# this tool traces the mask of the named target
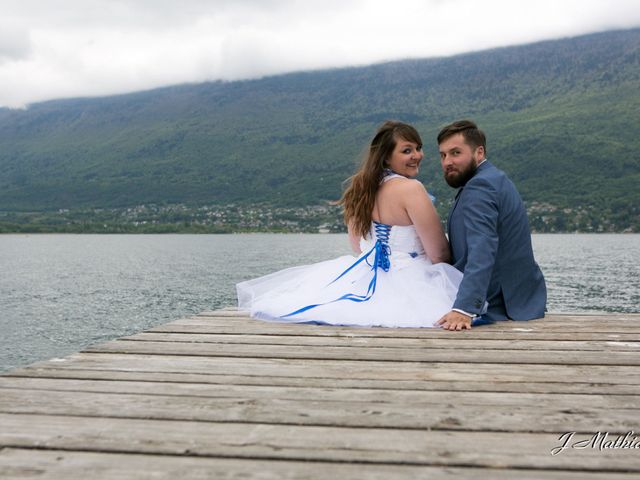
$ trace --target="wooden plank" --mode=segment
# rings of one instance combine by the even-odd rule
[[[202,317],[193,317],[177,320],[165,325],[169,327],[191,325],[224,327],[235,333],[272,333],[300,335],[318,335],[329,336],[343,334],[385,336],[402,336],[441,335],[450,336],[454,335],[463,336],[479,334],[483,332],[523,332],[567,333],[567,330],[586,333],[619,334],[621,335],[632,334],[636,335],[640,333],[640,321],[633,319],[602,321],[598,318],[577,320],[552,321],[545,319],[522,322],[507,321],[476,327],[470,330],[455,332],[447,331],[437,328],[380,328],[315,325],[279,322],[269,322],[243,317],[230,318]],[[157,331],[166,327],[161,325],[148,331]]]
[[[312,386],[234,385],[225,384],[221,385],[197,383],[138,382],[109,380],[26,378],[0,377],[0,391],[7,389],[28,390],[32,395],[37,395],[37,390],[53,392],[84,392],[114,394],[137,394],[212,398],[217,397],[235,399],[280,399],[304,401],[310,400],[321,401],[365,403],[409,405],[440,405],[450,403],[457,405],[498,406],[522,406],[553,407],[559,409],[571,409],[577,406],[587,405],[591,408],[640,410],[640,402],[636,395],[621,395],[532,393],[457,391],[454,398],[451,391],[413,390],[387,390],[382,392],[378,389],[358,388],[331,388]],[[8,402],[0,398],[0,404]]]
[[[399,331],[394,335],[378,335],[376,331],[372,332],[369,329],[365,332],[354,329],[339,331],[331,335],[318,335],[298,334],[290,329],[275,331],[271,329],[263,329],[259,331],[246,331],[242,329],[208,323],[202,324],[174,325],[170,324],[157,326],[138,335],[158,335],[184,334],[196,336],[203,335],[213,335],[221,337],[241,337],[245,336],[264,337],[265,341],[272,337],[286,341],[314,342],[331,341],[335,339],[339,341],[366,339],[378,340],[399,341],[407,339],[418,341],[422,339],[433,339],[457,341],[466,340],[487,340],[491,341],[502,340],[533,341],[539,340],[548,341],[569,341],[578,343],[584,341],[640,341],[640,333],[591,333],[579,331],[570,332],[522,331],[489,331],[478,328],[463,332],[458,332],[462,336],[444,334],[440,329],[421,329],[414,335],[415,329]],[[122,339],[132,339],[138,336],[133,335]]]
[[[550,327],[572,325],[602,325],[610,327],[621,325],[632,328],[640,319],[640,313],[633,314],[574,315],[549,315],[544,318],[525,321],[515,321],[511,320],[501,321],[479,327],[478,330],[493,329],[526,328],[541,326]],[[196,315],[174,320],[178,322],[188,321],[195,322],[214,322],[227,325],[255,322],[276,325],[291,325],[302,327],[342,328],[371,329],[371,327],[356,327],[310,324],[257,319],[246,315]],[[405,328],[382,328],[382,330],[405,330]],[[413,330],[430,330],[430,328],[409,328]]]
[[[180,456],[164,457],[153,455],[83,452],[58,450],[10,449],[0,450],[0,479],[15,480],[34,477],[43,480],[112,480],[116,478],[131,480],[145,479],[164,480],[209,480],[213,478],[240,478],[250,480],[304,480],[334,478],[345,480],[413,480],[417,478],[428,478],[434,480],[475,480],[481,475],[497,480],[548,480],[560,478],[571,480],[626,480],[638,477],[636,473],[592,472],[571,472],[555,470],[508,469],[500,468],[484,469],[457,467],[443,467],[378,464],[355,464],[324,462],[309,462],[278,460],[266,460]]]
[[[569,382],[493,381],[485,381],[481,379],[460,381],[452,372],[451,380],[406,380],[384,379],[358,379],[281,376],[243,375],[196,373],[182,373],[139,371],[66,369],[26,367],[5,373],[1,378],[77,379],[92,381],[123,381],[140,384],[142,389],[148,383],[156,382],[173,385],[185,384],[267,386],[330,388],[343,388],[389,390],[404,390],[494,392],[531,393],[553,393],[603,395],[640,395],[640,385],[622,385],[614,383]]]
[[[634,449],[572,449],[553,456],[550,451],[560,445],[559,436],[554,434],[524,433],[431,431],[390,428],[364,428],[195,422],[61,416],[0,414],[0,444],[7,447],[76,450],[122,453],[152,453],[159,455],[219,456],[230,458],[302,460],[306,461],[359,462],[370,463],[495,468],[555,469],[589,471],[640,472],[640,457]]]
[[[532,432],[556,434],[569,431],[586,432],[606,431],[625,432],[637,428],[638,410],[608,408],[604,417],[601,409],[588,405],[554,406],[535,403],[528,405],[476,405],[453,396],[439,404],[417,402],[409,404],[363,401],[345,402],[311,398],[304,401],[253,396],[239,397],[212,397],[47,391],[46,395],[37,390],[0,389],[0,412],[10,414],[42,414],[62,416],[76,415],[89,417],[196,421],[211,422],[237,422],[290,425],[341,426],[368,428],[392,428],[434,430],[452,430],[486,432]]]
[[[611,340],[594,339],[578,341],[574,339],[566,341],[556,339],[532,340],[520,337],[517,342],[507,341],[503,339],[484,339],[478,340],[466,338],[447,337],[443,338],[426,338],[342,337],[299,337],[279,335],[231,334],[224,335],[216,334],[189,334],[144,332],[119,339],[121,341],[189,343],[234,344],[263,345],[278,345],[348,347],[422,348],[457,349],[461,348],[490,349],[544,350],[587,351],[634,351],[640,353],[640,335],[637,339]]]
[[[597,326],[614,327],[621,326],[629,328],[637,328],[640,320],[640,314],[606,314],[604,315],[551,315],[544,318],[527,321],[498,321],[492,324],[481,326],[477,329],[487,330],[485,329],[507,330],[517,328],[537,328],[543,326],[549,328],[571,326]],[[344,328],[393,330],[440,330],[436,328],[386,328],[337,326],[275,321],[256,319],[245,315],[221,316],[213,315],[197,315],[175,320],[175,322],[182,322],[187,321],[204,323],[211,320],[216,323],[230,325],[250,322],[274,325],[314,328],[320,327],[324,329],[328,328],[339,329]]]
[[[508,363],[562,365],[617,365],[640,366],[640,356],[636,350],[628,351],[614,350],[596,353],[587,351],[565,350],[556,350],[543,352],[509,349],[487,349],[471,348],[457,349],[453,352],[447,349],[367,347],[298,346],[266,345],[188,343],[142,342],[120,341],[116,340],[87,348],[83,352],[127,354],[210,356],[269,358],[351,360],[353,359],[385,361],[430,362],[473,362],[481,358],[484,363],[504,364]]]
[[[632,366],[600,365],[553,365],[553,369],[546,365],[523,365],[515,364],[498,366],[478,361],[470,363],[441,363],[399,362],[390,361],[294,359],[226,357],[177,356],[96,353],[77,353],[61,359],[54,359],[34,364],[34,369],[51,367],[61,369],[106,370],[175,373],[191,373],[311,378],[347,379],[360,380],[368,379],[401,381],[440,380],[501,382],[535,382],[592,383],[630,385],[640,385],[640,369]]]
[[[38,472],[38,478],[46,479],[85,480],[88,474],[94,480],[120,478],[135,480],[139,478],[153,478],[159,480],[181,478],[186,479],[239,478],[269,480],[292,479],[323,479],[327,478],[384,480],[426,478],[435,479],[476,479],[479,473],[477,469],[449,467],[445,470],[437,467],[397,465],[364,464],[352,465],[343,463],[282,461],[265,460],[248,462],[243,460],[220,458],[175,457],[165,458],[155,456],[56,451],[44,451],[34,452],[29,450],[9,449],[0,455],[0,473],[8,480],[25,476],[9,476],[13,472]],[[558,478],[559,471],[492,469],[484,472],[495,480],[518,478],[522,480],[547,479]],[[634,474],[584,472],[562,472],[562,478],[595,480],[635,478]],[[7,465],[3,472],[2,465]]]

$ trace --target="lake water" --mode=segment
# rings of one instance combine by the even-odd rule
[[[346,235],[322,234],[241,234],[237,235],[0,235],[0,371],[31,363],[38,360],[67,355],[89,345],[130,334],[186,316],[235,304],[235,283],[290,266],[314,262],[350,253]],[[539,234],[533,236],[535,255],[546,277],[548,290],[548,311],[553,312],[640,312],[640,235]]]

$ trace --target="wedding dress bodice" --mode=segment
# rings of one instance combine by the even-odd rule
[[[372,248],[378,239],[389,247],[389,254],[396,256],[401,253],[408,254],[412,257],[420,255],[424,255],[425,252],[422,244],[413,225],[405,226],[391,226],[374,222],[373,221],[370,234],[360,240],[360,247],[363,252]],[[387,239],[384,234],[379,234],[380,227],[376,228],[376,225],[383,225],[389,231]]]
[[[360,239],[360,247],[363,252],[370,250],[375,244],[379,240],[389,248],[389,255],[393,255],[397,257],[401,254],[407,254],[413,258],[426,253],[414,226],[412,225],[405,226],[393,225],[388,225],[373,221],[370,232],[366,237]],[[381,184],[394,178],[405,178],[398,174],[389,172],[382,178]]]

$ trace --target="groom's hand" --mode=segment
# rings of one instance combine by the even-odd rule
[[[467,315],[461,313],[457,311],[451,311],[444,316],[435,324],[440,325],[445,329],[450,330],[456,330],[471,329],[471,317]]]

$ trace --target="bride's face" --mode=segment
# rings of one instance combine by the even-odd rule
[[[389,159],[387,167],[393,170],[394,172],[407,177],[414,177],[418,175],[420,162],[422,161],[423,157],[422,145],[417,144],[403,139],[398,139],[390,159]]]

